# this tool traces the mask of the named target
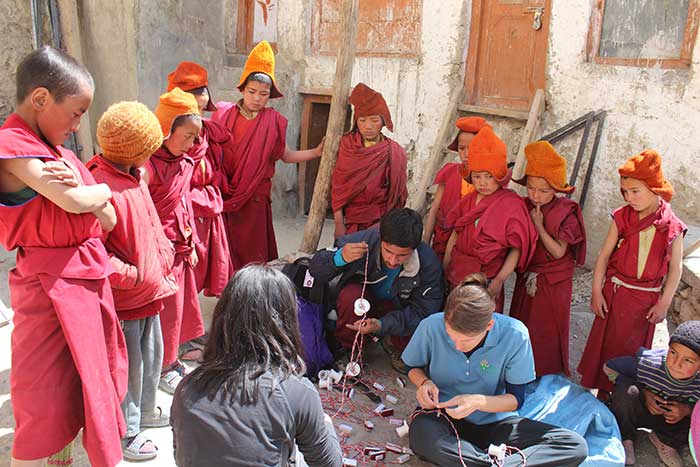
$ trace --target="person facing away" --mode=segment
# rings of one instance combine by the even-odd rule
[[[271,199],[272,178],[275,172],[275,165],[278,160],[288,163],[304,162],[321,156],[323,141],[316,148],[300,151],[291,150],[286,143],[287,119],[274,109],[267,106],[269,100],[283,97],[278,87],[275,75],[275,57],[269,42],[263,40],[255,46],[248,56],[237,88],[243,95],[237,103],[216,102],[218,110],[213,113],[211,119],[228,129],[232,136],[235,147],[231,156],[224,161],[224,167],[228,180],[228,188],[225,193],[223,211],[232,263],[235,271],[251,262],[267,262],[277,258],[278,254],[272,218]]]
[[[405,346],[419,322],[440,309],[443,300],[442,269],[437,257],[427,244],[421,242],[422,222],[419,213],[408,208],[390,210],[382,219],[379,227],[361,231],[335,239],[335,248],[322,250],[314,255],[308,269],[314,279],[327,284],[338,275],[336,310],[338,316],[334,336],[340,347],[346,351],[352,348],[356,333],[391,336],[392,354],[398,353],[391,363],[400,371],[404,369],[397,355]],[[371,308],[362,328],[358,326],[359,317],[354,313],[354,302],[361,294],[365,287],[365,299],[370,302]]]
[[[172,271],[175,253],[172,245],[164,233],[158,214],[149,193],[145,179],[143,166],[162,143],[163,136],[157,117],[144,105],[137,102],[120,102],[109,107],[97,123],[97,137],[102,153],[94,156],[86,165],[97,182],[106,183],[112,191],[112,203],[116,212],[117,226],[102,238],[114,271],[109,277],[116,309],[125,337],[129,361],[128,391],[121,406],[128,429],[122,441],[123,457],[129,461],[149,460],[157,456],[157,448],[142,430],[169,425],[168,417],[155,404],[163,356],[163,341],[159,315],[163,308],[163,299],[177,293],[177,287]]]
[[[250,265],[238,271],[227,286],[214,312],[212,323],[201,366],[185,377],[175,393],[171,410],[176,464],[181,467],[222,466],[287,466],[296,445],[309,465],[315,467],[340,467],[342,463],[341,449],[330,418],[324,414],[319,395],[312,383],[303,376],[305,372],[297,314],[297,303],[293,283],[281,272],[264,265]]]
[[[627,205],[613,211],[609,230],[595,263],[590,307],[596,315],[578,370],[582,377],[581,386],[598,390],[598,398],[605,400],[613,386],[603,371],[603,363],[615,357],[635,354],[640,347],[650,348],[656,324],[663,321],[680,281],[684,237],[687,227],[673,212],[670,203],[674,190],[664,176],[661,167],[661,156],[654,150],[646,150],[627,160],[618,170],[620,177],[620,190]]]
[[[487,280],[482,272],[470,275],[449,294],[444,313],[435,313],[421,322],[402,355],[402,359],[410,369],[408,376],[417,389],[416,396],[420,408],[410,424],[409,439],[411,449],[420,457],[437,465],[486,467],[494,465],[486,450],[490,444],[512,446],[521,450],[525,460],[517,453],[508,454],[501,465],[512,467],[523,465],[569,467],[578,466],[587,456],[587,445],[582,437],[572,431],[518,416],[517,411],[525,400],[526,385],[535,380],[534,362],[527,329],[519,320],[494,312],[496,304],[487,288]]]
[[[122,458],[120,440],[126,430],[120,406],[127,388],[127,359],[124,338],[116,315],[108,277],[112,270],[101,236],[115,227],[116,215],[110,200],[112,193],[107,184],[97,184],[88,170],[76,156],[60,145],[79,127],[80,120],[91,104],[94,91],[94,81],[84,66],[62,51],[46,46],[32,52],[21,60],[16,73],[17,106],[0,129],[0,242],[7,251],[17,249],[17,262],[9,277],[11,304],[14,311],[10,379],[10,394],[16,426],[10,462],[12,466],[41,466],[46,458],[60,452],[83,430],[83,443],[91,464],[114,467]]]
[[[460,283],[470,273],[483,272],[489,280],[489,289],[497,301],[497,311],[502,312],[504,307],[503,283],[515,271],[523,271],[531,259],[537,242],[537,232],[523,201],[514,191],[505,188],[511,177],[511,172],[507,165],[507,147],[488,125],[482,128],[469,144],[467,181],[475,186],[475,191],[462,198],[448,215],[447,224],[453,231],[448,242],[443,262],[446,280],[453,287]]]
[[[667,349],[652,349],[640,348],[635,356],[624,356],[611,359],[604,365],[604,371],[614,385],[614,390],[610,400],[610,406],[619,424],[626,456],[626,465],[633,465],[636,461],[634,441],[640,428],[651,430],[649,437],[664,465],[671,467],[680,467],[684,464],[678,451],[688,443],[692,411],[700,397],[700,321],[688,321],[681,324],[671,336]]]
[[[546,140],[528,144],[525,149],[527,164],[524,178],[513,181],[527,187],[527,197],[523,198],[538,233],[538,239],[532,259],[524,271],[518,273],[509,315],[521,320],[530,331],[537,375],[564,373],[569,376],[569,329],[571,300],[575,265],[584,265],[586,256],[586,240],[584,223],[580,206],[574,200],[556,194],[571,194],[575,188],[566,184],[566,161]]]
[[[460,199],[474,191],[474,186],[465,180],[468,158],[468,146],[480,129],[487,125],[486,121],[481,117],[460,117],[455,124],[459,131],[454,141],[448,146],[449,150],[458,152],[460,163],[451,162],[444,165],[437,174],[433,183],[437,188],[424,226],[423,240],[431,246],[442,262],[447,244],[452,231],[447,225],[447,216],[452,208],[457,204]]]
[[[369,228],[377,223],[391,209],[404,207],[408,194],[406,185],[407,177],[407,159],[405,151],[397,142],[383,135],[382,128],[386,126],[388,130],[393,132],[393,125],[388,107],[382,95],[362,83],[358,83],[353,89],[349,99],[354,109],[353,120],[353,129],[341,138],[336,165],[331,178],[331,201],[335,224],[335,238]]]

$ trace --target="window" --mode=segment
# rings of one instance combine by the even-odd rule
[[[356,54],[360,56],[387,56],[410,57],[419,54],[422,13],[422,0],[359,0],[357,43]],[[312,27],[312,48],[315,52],[326,55],[336,55],[339,46],[342,6],[342,0],[315,0]]]
[[[690,66],[692,50],[698,30],[698,15],[700,11],[698,0],[598,0],[593,9],[588,44],[588,54],[590,59],[597,63],[645,67],[659,66],[663,68],[686,68]]]
[[[254,45],[265,39],[276,49],[277,31],[278,0],[230,0],[233,4],[232,18],[237,18],[235,27],[227,35],[227,49],[233,53],[248,53]]]

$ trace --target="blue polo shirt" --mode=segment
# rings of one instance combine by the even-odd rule
[[[494,312],[494,327],[488,332],[483,346],[477,350],[469,357],[457,349],[445,329],[444,313],[436,313],[422,320],[402,355],[402,360],[410,367],[424,368],[428,376],[439,389],[439,400],[443,402],[462,394],[502,395],[506,393],[506,382],[514,385],[529,383],[536,378],[533,354],[527,328],[521,321]],[[496,422],[517,414],[517,412],[490,413],[476,411],[464,419],[478,425]]]

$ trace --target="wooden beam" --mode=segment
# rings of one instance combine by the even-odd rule
[[[466,104],[460,104],[457,109],[463,112],[470,113],[504,117],[524,121],[528,120],[529,114],[528,112],[513,110],[509,109],[488,107]]]
[[[545,107],[545,95],[543,89],[538,89],[535,93],[528,117],[526,126],[522,135],[518,152],[516,158],[515,165],[513,169],[513,179],[518,179],[522,177],[524,173],[526,162],[524,151],[525,147],[533,141],[538,130]],[[511,182],[512,187],[516,185]]]
[[[358,23],[359,0],[343,0],[341,40],[336,62],[336,69],[332,97],[325,143],[315,184],[309,215],[304,231],[304,235],[299,250],[310,254],[317,250],[329,201],[330,186],[331,176],[335,166],[340,140],[343,134],[347,111],[347,105],[350,92],[352,73],[354,64]]]
[[[460,84],[459,86],[455,87],[450,97],[447,107],[443,113],[443,119],[433,144],[431,148],[429,157],[425,164],[420,164],[422,171],[422,176],[416,191],[411,196],[407,206],[421,213],[425,204],[427,190],[431,185],[437,172],[441,168],[445,154],[445,146],[450,143],[448,141],[449,136],[453,134],[453,130],[458,109],[464,98],[464,85]],[[413,173],[421,173],[421,170],[417,170]]]
[[[81,31],[79,21],[78,9],[76,0],[57,0],[59,12],[59,22],[61,33],[61,41],[66,51],[77,60],[84,64],[85,62],[82,49]],[[89,111],[82,116],[82,122],[77,133],[78,150],[76,155],[85,163],[94,156],[94,150],[91,129],[92,128],[90,115]]]

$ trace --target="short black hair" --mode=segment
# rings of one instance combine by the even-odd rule
[[[416,249],[421,244],[423,225],[421,217],[415,210],[408,208],[395,208],[386,213],[380,223],[380,235],[381,241],[401,247]]]
[[[41,87],[46,88],[55,100],[60,103],[65,98],[79,93],[81,86],[88,85],[94,92],[94,81],[88,70],[74,58],[62,51],[49,46],[43,46],[24,57],[18,66],[16,72],[16,96],[18,105],[22,103],[34,90]]]
[[[180,115],[175,118],[171,126],[171,133],[175,132],[175,129],[181,126],[184,126],[187,122],[191,122],[197,125],[202,125],[202,120],[200,116],[195,114],[183,114],[185,115]]]

